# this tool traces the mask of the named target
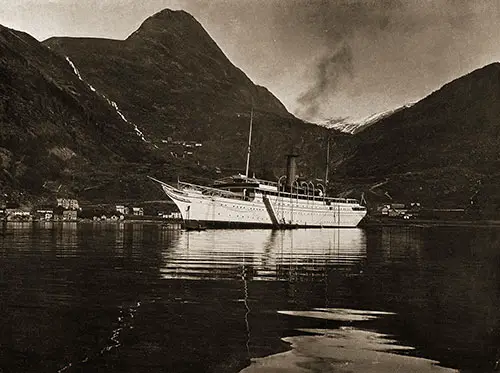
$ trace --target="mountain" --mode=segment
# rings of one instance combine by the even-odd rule
[[[312,124],[301,121],[288,112],[281,102],[265,88],[254,84],[241,70],[233,65],[194,17],[183,11],[173,11],[166,9],[145,20],[142,25],[125,40],[117,40],[86,38],[50,38],[43,43],[64,57],[69,57],[85,81],[115,102],[123,113],[162,151],[174,157],[187,154],[171,144],[186,141],[193,141],[203,145],[190,153],[189,158],[210,169],[217,167],[228,172],[244,171],[250,115],[253,107],[254,131],[252,145],[252,171],[263,177],[274,177],[282,175],[287,153],[294,152],[301,154],[299,165],[302,172],[312,175],[324,174],[325,135],[330,131]],[[175,175],[164,175],[171,178]]]
[[[248,125],[248,116],[253,105],[256,113],[292,120],[296,120],[266,88],[254,85],[244,73],[232,64],[199,23],[189,14],[183,11],[173,11],[166,9],[149,18],[125,40],[117,40],[82,38],[50,38],[43,43],[64,56],[70,56],[86,81],[116,101],[122,110],[155,141],[169,137],[205,140],[207,131],[234,130],[236,121],[243,122],[244,126],[238,126],[239,131]],[[244,122],[238,119],[244,117]]]
[[[250,117],[253,121],[251,172],[261,177],[274,179],[284,174],[285,155],[292,152],[300,155],[298,165],[301,176],[312,179],[324,177],[326,145],[330,144],[330,192],[357,198],[363,193],[370,206],[392,201],[405,202],[418,201],[429,207],[465,207],[478,217],[500,217],[499,135],[500,101],[500,63],[491,64],[455,80],[413,105],[377,115],[343,129],[346,133],[304,122],[294,117],[267,89],[257,86],[239,69],[233,65],[197,21],[186,12],[165,10],[149,18],[125,40],[85,38],[51,38],[41,44],[27,34],[0,27],[0,159],[1,163],[0,192],[10,194],[17,192],[34,196],[64,194],[90,201],[138,200],[164,198],[145,177],[150,175],[166,180],[184,179],[209,183],[213,178],[244,170]]]
[[[68,192],[65,186],[80,175],[95,173],[109,164],[116,165],[123,162],[140,162],[151,158],[152,146],[138,136],[133,126],[123,120],[105,98],[97,94],[76,76],[69,62],[44,46],[28,34],[0,26],[0,188],[3,194],[12,195],[19,194],[42,195],[54,188]]]
[[[500,63],[493,63],[452,81],[412,106],[399,111],[379,121],[355,136],[356,144],[336,171],[340,177],[361,177],[373,179],[372,187],[366,191],[375,199],[387,193],[396,200],[423,200],[434,206],[470,206],[478,203],[486,210],[495,214],[498,196],[500,156]]]

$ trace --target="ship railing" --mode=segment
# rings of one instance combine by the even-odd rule
[[[326,197],[325,200],[328,202],[344,203],[353,204],[359,204],[359,201],[355,199],[341,198],[330,197]]]
[[[230,183],[240,183],[244,184],[247,183],[255,183],[257,184],[275,187],[279,186],[277,182],[270,181],[268,180],[260,179],[253,177],[248,177],[244,175],[238,174],[239,175],[230,176],[219,179],[214,181],[214,184],[218,185],[222,185]]]
[[[178,183],[179,189],[184,190],[195,191],[199,192],[204,195],[213,196],[219,196],[232,198],[237,199],[244,199],[244,197],[237,193],[221,189],[204,186],[179,181]]]
[[[298,200],[308,200],[312,201],[321,202],[328,205],[332,203],[340,203],[355,204],[359,204],[359,201],[355,199],[334,197],[331,197],[315,195],[314,196],[310,193],[302,194],[298,193],[298,191],[296,188],[296,192],[283,191],[279,191],[274,193],[265,193],[268,194],[275,195],[279,198],[294,198]]]

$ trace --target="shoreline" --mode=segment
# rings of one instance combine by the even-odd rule
[[[396,219],[386,218],[368,218],[367,222],[362,220],[358,226],[360,228],[383,227],[407,227],[405,226],[421,227],[458,226],[467,226],[490,227],[500,227],[500,220],[452,220],[424,219],[411,219],[407,220],[395,218]]]
[[[378,218],[368,217],[367,220],[362,220],[356,228],[396,227],[452,227],[456,226],[475,227],[500,227],[500,220],[452,220],[424,219],[411,219],[407,220],[398,218]],[[184,222],[181,220],[161,220],[153,218],[149,219],[103,220],[80,219],[74,220],[43,220],[21,221],[2,221],[4,227],[9,224],[26,224],[49,223],[55,224],[66,223],[77,223],[112,224],[153,224],[161,226],[169,226],[184,227]]]
[[[16,220],[2,221],[3,225],[10,224],[25,224],[48,223],[84,223],[107,224],[125,224],[130,223],[135,224],[140,223],[162,225],[182,225],[184,221],[180,220],[160,220],[152,218],[150,219],[134,219],[114,220],[110,219],[106,220],[79,219],[75,220],[27,220],[26,221],[20,220]]]

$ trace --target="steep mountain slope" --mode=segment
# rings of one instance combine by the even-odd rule
[[[83,38],[51,38],[43,43],[64,56],[69,56],[81,73],[83,79],[117,103],[122,111],[163,151],[173,157],[181,155],[174,147],[161,141],[171,138],[173,142],[183,140],[199,142],[203,145],[191,153],[188,158],[212,170],[216,166],[228,172],[244,171],[250,113],[254,108],[254,127],[251,168],[259,175],[273,178],[282,174],[285,163],[284,155],[292,151],[300,153],[299,166],[303,173],[316,177],[324,174],[325,137],[330,131],[295,118],[266,88],[254,85],[244,73],[232,64],[199,23],[190,15],[183,11],[164,10],[147,19],[140,27],[125,40],[114,40]]]
[[[3,193],[25,192],[33,194],[39,194],[51,189],[50,185],[60,186],[62,180],[74,179],[78,173],[91,172],[100,165],[108,163],[131,162],[139,162],[149,157],[152,145],[143,141],[137,134],[133,126],[123,120],[105,98],[94,92],[76,76],[68,61],[42,45],[29,35],[0,26],[0,182]]]
[[[257,111],[277,115],[284,118],[294,119],[284,107],[267,89],[253,84],[244,73],[231,63],[199,23],[190,15],[183,11],[164,10],[147,19],[140,28],[125,40],[117,40],[74,38],[51,38],[43,43],[72,59],[86,80],[117,102],[125,113],[152,137],[158,140],[172,135],[205,138],[205,130],[214,126],[222,126],[216,116],[228,121],[234,120],[234,113],[249,113],[252,103]],[[233,125],[226,122],[225,126]]]
[[[352,177],[376,177],[378,182],[385,180],[384,185],[378,189],[388,192],[392,197],[402,199],[424,199],[433,205],[466,206],[478,199],[483,201],[483,205],[491,202],[492,195],[488,196],[480,190],[486,190],[486,186],[496,182],[500,161],[500,154],[498,150],[500,146],[500,63],[495,63],[484,67],[451,82],[411,107],[404,109],[382,120],[355,136],[357,142],[356,149],[338,169],[339,174]]]

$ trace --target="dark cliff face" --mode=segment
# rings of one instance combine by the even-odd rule
[[[21,191],[38,194],[48,190],[48,185],[70,178],[78,172],[90,171],[95,166],[109,162],[140,161],[150,153],[150,145],[146,144],[137,136],[133,127],[123,121],[105,99],[94,92],[76,76],[68,61],[44,46],[29,35],[0,26],[0,145],[1,187],[4,192]]]

